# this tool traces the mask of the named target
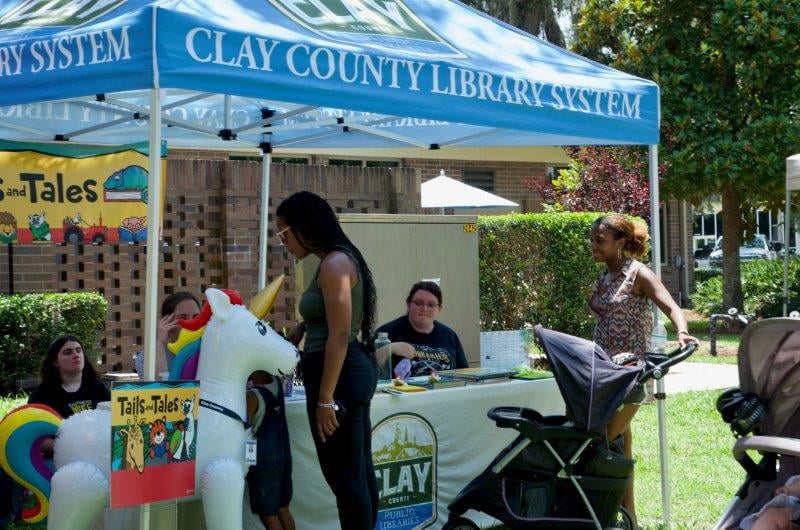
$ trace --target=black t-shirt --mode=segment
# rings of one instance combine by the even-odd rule
[[[79,412],[96,408],[99,402],[110,400],[110,391],[97,379],[93,382],[83,382],[76,392],[67,392],[59,383],[55,386],[47,386],[40,384],[29,397],[28,403],[37,403],[49,406],[55,410],[64,418]]]
[[[389,340],[393,342],[406,342],[412,345],[416,351],[416,357],[410,360],[412,367],[411,376],[429,375],[431,369],[438,372],[444,370],[469,367],[463,348],[457,335],[453,330],[440,322],[434,320],[434,327],[430,333],[420,333],[413,328],[406,314],[379,327],[376,332],[387,332]],[[392,364],[394,368],[404,357],[393,355]]]

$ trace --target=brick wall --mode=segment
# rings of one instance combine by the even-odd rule
[[[256,291],[257,279],[261,168],[260,162],[229,161],[226,154],[213,153],[210,159],[193,159],[180,152],[171,154],[167,164],[167,184],[159,272],[160,298],[179,289],[199,294],[211,285],[237,289],[247,301]],[[144,245],[81,245],[42,244],[38,245],[15,245],[12,250],[14,291],[18,293],[41,292],[99,291],[109,304],[103,337],[99,346],[103,362],[102,370],[132,368],[132,355],[142,347],[146,249]],[[270,190],[268,280],[287,273],[287,279],[271,316],[278,327],[294,321],[293,259],[283,250],[274,234],[274,209],[283,198],[300,189],[308,189],[326,197],[337,212],[374,213],[419,213],[419,175],[414,169],[400,169],[283,165],[278,164],[271,167]],[[9,292],[9,253],[7,245],[0,248],[0,292]]]

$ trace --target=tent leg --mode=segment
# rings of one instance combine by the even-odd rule
[[[661,279],[661,246],[659,204],[658,159],[658,145],[649,145],[648,149],[649,161],[649,174],[651,215],[652,267],[657,278]],[[670,511],[670,502],[667,437],[665,404],[663,399],[657,400],[658,415],[660,464],[661,468],[661,494],[663,523],[666,528],[670,527],[671,516]],[[663,319],[660,311],[654,304],[654,325]],[[664,395],[664,381],[660,379],[656,381],[658,394]]]
[[[143,380],[155,380],[155,358],[160,352],[156,352],[156,339],[159,258],[160,251],[158,242],[160,238],[161,220],[162,179],[161,170],[161,95],[158,87],[150,90],[149,137],[148,162],[147,219],[148,227],[147,232],[145,294],[144,343],[144,369]],[[140,507],[139,530],[146,530],[150,529],[150,504],[144,504]]]
[[[262,289],[266,286],[268,249],[268,225],[269,203],[269,191],[270,175],[271,155],[268,149],[264,149],[262,156],[261,209],[259,225],[259,247],[258,284],[258,290]]]
[[[785,194],[784,215],[784,247],[783,280],[783,317],[787,317],[789,308],[788,305],[788,271],[789,255],[791,246],[790,235],[790,230],[791,190],[787,187]]]

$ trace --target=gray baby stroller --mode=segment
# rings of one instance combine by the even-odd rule
[[[734,456],[747,473],[746,479],[717,523],[715,529],[738,529],[746,516],[757,512],[773,495],[775,488],[784,484],[789,477],[800,473],[800,364],[800,318],[771,318],[752,323],[742,333],[738,355],[738,365],[740,388],[728,390],[718,398],[717,407],[737,438],[733,450]],[[756,462],[750,454],[754,452],[761,453]]]
[[[606,427],[624,403],[641,401],[645,381],[665,375],[668,368],[692,355],[696,344],[661,355],[649,354],[646,362],[635,360],[633,365],[617,365],[593,342],[537,326],[535,332],[543,347],[566,407],[566,416],[543,416],[533,409],[510,407],[493,408],[487,414],[499,427],[515,429],[519,434],[491,463],[487,468],[461,491],[448,507],[450,514],[444,530],[479,528],[462,514],[471,509],[487,513],[514,529],[580,529],[631,528],[630,518],[620,505],[633,471],[634,461],[622,456],[621,440],[607,441]]]

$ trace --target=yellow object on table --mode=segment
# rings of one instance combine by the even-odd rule
[[[402,392],[419,392],[427,390],[427,389],[421,386],[405,384],[404,382],[401,386],[395,383],[388,388]]]

